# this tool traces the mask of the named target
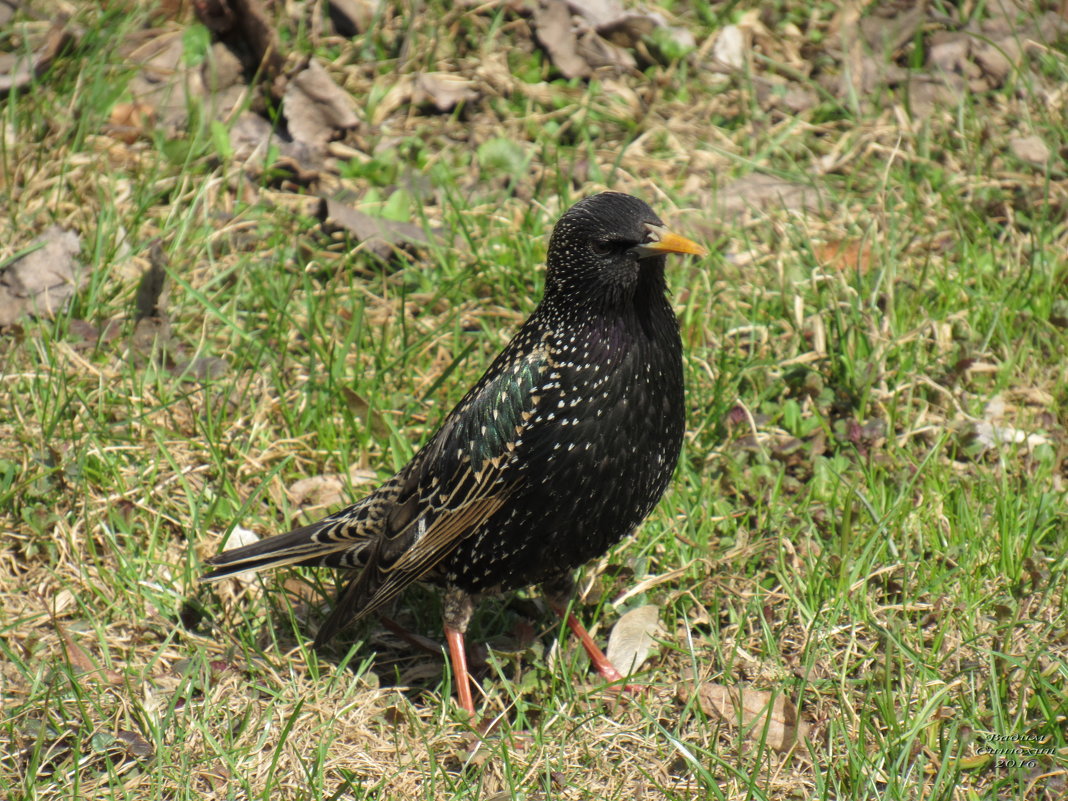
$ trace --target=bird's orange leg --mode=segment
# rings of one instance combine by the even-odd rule
[[[589,656],[594,667],[603,678],[610,682],[622,681],[623,677],[577,619],[573,613],[561,609],[558,613],[565,617],[566,622],[571,631],[579,640]]]
[[[443,625],[448,645],[458,700],[463,708],[474,721],[475,712],[471,690],[471,684],[467,666],[467,658],[464,639],[469,622],[474,610],[474,601],[471,595],[453,586],[446,588],[443,600]]]
[[[564,619],[572,633],[576,636],[589,656],[596,671],[608,682],[615,683],[623,681],[624,677],[611,662],[572,612],[568,611],[566,607],[554,601],[549,601],[550,605],[558,615]],[[628,692],[635,693],[641,692],[643,688],[635,685],[627,685],[622,688]]]
[[[468,713],[473,720],[475,712],[468,673],[463,631],[446,625],[445,632],[449,649],[456,690],[460,704]]]

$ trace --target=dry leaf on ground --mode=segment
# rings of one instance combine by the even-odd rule
[[[327,143],[341,132],[356,127],[359,122],[352,97],[337,85],[322,66],[313,59],[307,68],[298,73],[288,82],[283,97],[283,109],[287,122],[288,129],[293,138],[321,151]]]
[[[272,146],[276,149],[278,156],[271,164],[272,184],[276,182],[287,183],[291,182],[301,186],[307,186],[318,181],[321,177],[317,167],[323,154],[303,141],[289,141],[286,137],[277,135],[271,123],[258,114],[246,110],[239,116],[230,130],[230,142],[235,159],[245,162],[245,166],[251,177],[256,177],[262,168],[266,157]],[[301,194],[302,213],[311,214],[315,212],[303,207],[309,202],[316,207],[315,199]]]
[[[151,245],[149,261],[150,265],[139,281],[135,299],[135,321],[150,317],[162,316],[163,296],[167,283],[166,258],[160,243],[156,242]]]
[[[866,11],[860,22],[860,31],[869,50],[884,61],[896,56],[899,50],[914,40],[916,33],[927,17],[926,0],[915,2],[896,0],[888,0]]]
[[[416,106],[431,106],[438,112],[447,113],[464,103],[472,102],[478,99],[479,95],[474,81],[451,73],[434,72],[401,76],[386,93],[376,106],[371,119],[372,124],[379,125],[402,106],[409,104]]]
[[[479,96],[474,87],[474,82],[461,76],[448,73],[436,72],[434,73],[422,73],[416,76],[413,88],[412,101],[415,105],[429,103],[438,111],[444,113],[451,111],[461,104],[476,100]]]
[[[390,258],[397,248],[407,246],[425,246],[429,243],[431,236],[438,236],[436,231],[427,232],[423,228],[412,223],[396,221],[365,214],[334,198],[322,198],[318,215],[326,228],[345,230],[367,250],[383,260]]]
[[[340,477],[335,474],[326,474],[307,477],[297,480],[289,486],[288,491],[292,503],[297,506],[306,507],[305,511],[327,509],[341,505],[344,501],[344,486]]]
[[[192,5],[199,20],[218,37],[246,55],[246,65],[250,71],[261,71],[269,81],[280,73],[284,65],[284,59],[279,44],[278,36],[262,2],[258,0],[203,0]]]
[[[229,550],[238,548],[258,542],[261,536],[250,530],[239,526],[235,526],[228,535],[223,543],[221,550]]]
[[[141,65],[141,71],[131,79],[127,87],[140,120],[144,122],[146,115],[170,133],[182,131],[187,127],[190,98],[202,98],[208,95],[198,70],[187,67],[183,62],[184,47],[180,31],[169,29],[164,31],[145,31],[123,43],[119,51],[130,64]],[[116,138],[127,140],[131,133],[127,128],[126,109],[121,109],[111,115],[119,125],[117,132],[109,128],[107,132],[116,134]]]
[[[872,256],[870,243],[856,240],[839,240],[813,246],[813,252],[817,261],[821,267],[838,271],[847,271],[865,274],[871,269]]]
[[[64,652],[71,666],[85,677],[103,681],[110,684],[121,684],[125,681],[122,674],[108,668],[98,666],[81,647],[75,641],[64,627],[57,623],[56,628],[60,636]]]
[[[362,34],[370,29],[380,5],[379,0],[332,0],[329,4],[329,15],[335,31],[339,36],[352,37]]]
[[[626,14],[621,17],[597,28],[597,33],[606,40],[615,45],[622,47],[635,47],[642,38],[652,33],[660,24],[660,19],[649,14]]]
[[[784,694],[743,688],[733,688],[718,684],[707,683],[698,688],[698,701],[705,714],[721,720],[731,726],[740,726],[749,739],[766,742],[768,746],[779,752],[787,751],[800,741],[808,737],[810,725],[799,716],[796,706]],[[680,685],[679,694],[683,701],[688,700],[691,690],[687,685]]]
[[[613,628],[609,638],[606,655],[611,663],[625,676],[638,671],[656,646],[656,637],[660,631],[659,616],[660,608],[655,605],[644,605],[622,615]]]
[[[1050,150],[1040,136],[1015,137],[1009,141],[1009,147],[1014,155],[1022,160],[1038,166],[1046,165],[1050,157]]]
[[[74,232],[53,225],[32,243],[40,246],[13,261],[0,271],[0,326],[11,325],[24,315],[31,314],[46,318],[52,318],[86,280],[84,270],[74,257],[80,252],[80,237]]]
[[[637,63],[633,55],[627,50],[603,38],[594,31],[588,31],[578,40],[578,53],[592,69],[608,67],[616,71],[628,71],[636,68]]]
[[[140,138],[145,137],[155,124],[155,109],[148,104],[135,102],[131,103],[119,102],[112,109],[104,133],[126,144],[131,144]]]
[[[60,21],[56,21],[46,32],[41,43],[35,47],[32,53],[28,55],[24,52],[0,54],[0,96],[4,96],[14,88],[25,88],[37,77],[42,75],[58,55],[75,42],[76,36]]]
[[[748,49],[745,35],[737,25],[727,25],[719,31],[714,42],[712,50],[712,57],[715,62],[724,67],[734,70],[744,69],[746,62],[746,53]]]
[[[116,740],[122,742],[128,754],[135,759],[150,759],[154,754],[154,748],[140,733],[121,729],[116,732]]]
[[[572,26],[570,10],[564,0],[542,0],[534,12],[532,22],[534,35],[540,45],[547,51],[554,66],[568,79],[588,77],[591,73],[590,65],[578,53],[578,41]]]
[[[622,3],[617,0],[567,0],[566,5],[569,11],[584,18],[590,25],[597,27],[608,26],[628,15]]]
[[[815,185],[803,184],[763,174],[755,173],[738,179],[721,188],[715,198],[714,205],[719,215],[724,218],[739,217],[749,211],[757,210],[767,212],[786,210],[815,209],[820,206],[820,192]]]

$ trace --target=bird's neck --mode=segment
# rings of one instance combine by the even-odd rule
[[[628,287],[598,287],[592,291],[585,287],[566,294],[547,294],[540,310],[550,328],[582,332],[599,339],[603,336],[619,347],[629,347],[623,340],[637,338],[655,341],[677,335],[677,321],[667,296],[667,289],[663,269],[644,269],[638,282]]]
[[[570,281],[566,280],[547,284],[544,305],[566,316],[570,322],[583,317],[617,318],[635,315],[640,319],[651,313],[671,307],[666,301],[667,289],[664,272],[664,258],[657,262],[643,264],[638,273],[636,281],[592,281],[585,275]]]

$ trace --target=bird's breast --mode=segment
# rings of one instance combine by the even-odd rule
[[[482,576],[505,588],[538,582],[597,557],[639,524],[660,499],[677,463],[684,427],[682,362],[677,325],[672,315],[665,325],[648,329],[610,320],[600,326],[574,327],[551,343],[549,363],[531,394],[536,400],[519,433],[509,462],[519,478],[509,503],[462,547],[454,561],[458,583],[472,590],[486,589]]]

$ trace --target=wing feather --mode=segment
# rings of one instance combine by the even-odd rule
[[[382,534],[368,547],[364,570],[343,590],[335,607],[316,636],[316,642],[322,644],[350,622],[379,609],[440,564],[464,538],[478,530],[504,506],[523,478],[510,459],[516,441],[536,411],[540,399],[535,393],[550,362],[548,346],[539,341],[524,355],[507,348],[447,418],[441,429],[402,472],[399,492]]]

